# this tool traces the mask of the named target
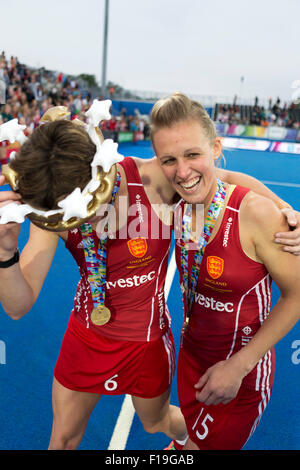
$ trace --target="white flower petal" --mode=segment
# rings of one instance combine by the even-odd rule
[[[104,172],[108,173],[113,165],[123,160],[125,157],[118,153],[117,148],[118,150],[118,144],[111,139],[106,139],[97,149],[96,153],[92,162],[92,167],[97,166],[101,166]]]
[[[72,193],[63,200],[58,203],[58,206],[64,209],[63,221],[67,221],[73,217],[84,218],[87,216],[87,207],[89,203],[93,197],[92,195],[83,195],[79,187],[77,187]]]
[[[0,224],[5,224],[11,222],[21,223],[24,222],[25,218],[26,215],[33,212],[32,208],[28,205],[24,204],[18,204],[14,202],[13,202],[1,207],[0,208]]]
[[[22,141],[22,136],[20,136],[21,132],[24,136],[23,132],[26,128],[26,126],[24,125],[20,125],[17,118],[15,118],[1,125],[0,126],[0,141],[4,141],[7,140],[11,143],[13,143],[20,137]]]
[[[95,179],[92,179],[86,186],[82,192],[84,195],[89,192],[89,193],[93,193],[100,185],[100,181]]]
[[[109,108],[110,108],[112,103],[111,100],[104,100],[100,101],[95,99],[93,103],[87,112],[85,113],[89,120],[89,124],[95,126],[93,127],[97,127],[102,120],[109,120],[111,117],[111,113],[110,115]]]
[[[25,135],[23,131],[21,131],[16,137],[16,141],[21,145],[23,145],[26,140],[29,139]]]

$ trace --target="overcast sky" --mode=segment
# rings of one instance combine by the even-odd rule
[[[210,95],[232,97],[236,94],[246,97],[275,98],[279,96],[284,100],[289,100],[295,91],[292,87],[294,81],[300,80],[300,55],[299,40],[300,0],[195,0],[110,0],[107,71],[107,78],[127,89],[165,92],[182,91],[192,95]],[[95,75],[99,84],[101,79],[104,14],[105,0],[0,0],[0,49],[11,55],[17,56],[20,61],[34,67],[41,66],[71,74],[89,73]]]

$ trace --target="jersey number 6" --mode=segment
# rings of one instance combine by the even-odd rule
[[[117,380],[112,380],[118,377],[118,373],[107,380],[106,381],[104,384],[105,389],[108,391],[112,391],[116,390],[116,389],[118,385],[116,381]]]

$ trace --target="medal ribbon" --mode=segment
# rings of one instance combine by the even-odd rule
[[[187,209],[183,217],[182,226],[181,262],[182,273],[184,286],[185,312],[185,326],[187,326],[189,321],[190,316],[198,281],[199,272],[205,249],[210,237],[216,221],[224,204],[226,193],[225,188],[225,184],[217,178],[217,190],[210,205],[202,233],[197,244],[197,250],[194,256],[194,260],[190,277],[188,270],[188,253],[189,249],[188,244],[192,228],[192,204],[186,204]]]
[[[92,227],[90,223],[83,223],[80,227],[82,238],[83,247],[91,293],[94,306],[104,305],[105,301],[106,264],[107,252],[107,236],[102,239],[100,237],[99,242],[98,249],[96,249],[94,239],[92,235]],[[120,185],[121,177],[118,171],[117,173],[116,181],[112,193],[111,204],[114,204]],[[104,232],[108,232],[108,221],[104,228]],[[98,257],[96,256],[98,251]]]

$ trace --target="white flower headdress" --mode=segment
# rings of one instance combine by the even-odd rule
[[[96,147],[96,152],[91,163],[91,179],[83,190],[78,187],[70,194],[58,203],[59,209],[45,211],[34,208],[28,204],[11,203],[0,207],[0,224],[5,224],[9,222],[15,222],[22,223],[27,216],[32,222],[41,227],[53,231],[62,231],[72,229],[80,225],[95,214],[100,205],[108,201],[110,197],[116,177],[116,164],[125,158],[117,152],[118,144],[111,139],[104,140],[98,126],[101,121],[110,119],[110,112],[111,100],[102,101],[94,100],[92,105],[86,113],[88,120],[87,124],[74,120],[74,124],[83,124]],[[23,134],[26,126],[20,125],[17,118],[0,125],[0,141],[18,142],[21,146],[28,138]],[[70,114],[67,108],[59,106],[51,108],[46,112],[41,120],[43,122],[67,118]],[[17,190],[18,176],[7,164],[3,166],[3,173],[13,190]],[[14,151],[9,157],[14,159]]]

